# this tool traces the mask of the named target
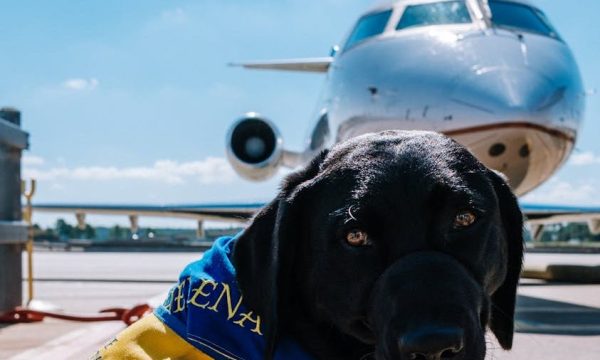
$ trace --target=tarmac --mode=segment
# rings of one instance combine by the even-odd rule
[[[66,252],[38,252],[34,255],[35,289],[34,297],[36,301],[54,305],[66,312],[80,314],[94,314],[100,309],[112,307],[128,307],[150,301],[154,306],[161,302],[169,288],[185,265],[200,257],[202,253],[88,253]],[[563,283],[523,279],[519,291],[515,340],[513,350],[508,353],[499,347],[491,334],[487,334],[488,350],[487,359],[515,360],[554,359],[600,359],[600,284]],[[0,323],[0,359],[14,360],[25,359],[47,360],[66,359],[86,359],[126,325],[117,321],[94,323],[82,323],[48,319],[40,323],[8,325]],[[590,268],[600,268],[600,254],[548,254],[530,253],[525,257],[526,270],[536,272],[543,279],[548,277],[548,270],[554,265],[583,266]]]

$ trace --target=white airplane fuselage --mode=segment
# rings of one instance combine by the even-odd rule
[[[540,11],[521,1],[479,0],[458,1],[404,0],[375,8],[361,18],[341,49],[325,62],[327,74],[324,95],[319,106],[320,111],[307,140],[307,148],[299,154],[283,150],[281,137],[272,123],[252,112],[233,126],[228,136],[228,154],[234,168],[244,177],[256,180],[268,177],[279,165],[294,166],[306,161],[317,152],[336,143],[361,134],[392,129],[438,131],[446,134],[467,147],[487,166],[505,173],[516,194],[524,194],[547,180],[568,157],[574,146],[584,109],[585,96],[577,65],[567,44],[554,32],[546,34],[528,29],[494,24],[494,19],[502,20],[501,11],[516,5],[518,11],[530,11],[535,15]],[[408,22],[422,21],[428,10],[439,19],[439,12],[450,11],[462,23],[440,24],[402,27]],[[353,40],[361,25],[372,32],[373,24],[360,25],[377,17],[384,25],[379,33],[358,41]],[[294,70],[319,71],[319,61],[300,65]],[[269,127],[273,130],[272,138],[264,138]],[[262,122],[264,129],[258,129],[257,122]],[[431,4],[440,8],[430,10]]]

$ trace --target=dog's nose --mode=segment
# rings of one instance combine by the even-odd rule
[[[428,327],[409,332],[400,337],[398,341],[399,350],[403,358],[417,360],[446,360],[457,359],[464,347],[464,333],[462,329],[455,327]]]

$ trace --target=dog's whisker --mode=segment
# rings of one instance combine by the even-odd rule
[[[500,348],[497,343],[491,335],[492,334],[486,333],[485,335],[486,353],[485,360],[493,360],[496,358],[495,353],[496,351],[500,349]]]
[[[370,353],[365,354],[358,360],[368,360],[375,359],[374,354],[374,352],[370,352]]]
[[[357,221],[356,217],[353,215],[352,210],[354,205],[350,205],[352,206],[349,206],[348,211],[348,216],[349,216],[351,220]]]

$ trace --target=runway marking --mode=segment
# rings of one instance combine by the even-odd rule
[[[68,333],[10,358],[7,360],[29,360],[33,359],[40,360],[45,360],[68,359],[81,354],[81,352],[91,348],[97,344],[98,349],[102,344],[100,344],[124,328],[124,324],[121,322],[114,321],[89,325]],[[85,356],[93,356],[93,350],[91,353]]]

